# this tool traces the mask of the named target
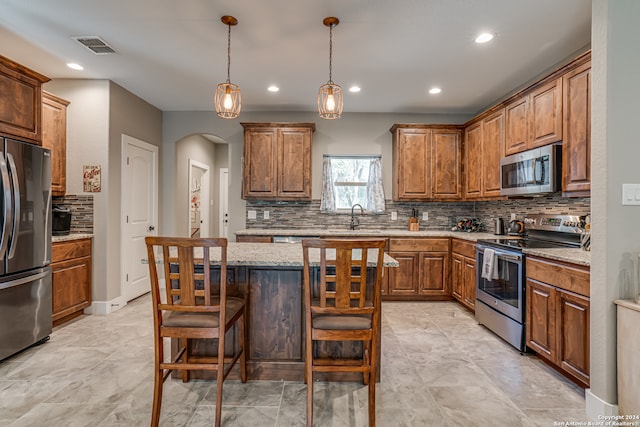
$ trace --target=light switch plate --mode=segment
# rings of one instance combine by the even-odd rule
[[[264,211],[263,214],[263,219],[265,219],[265,220],[269,219],[270,215],[269,211]]]
[[[424,221],[428,221],[429,218],[428,211],[423,211],[422,216],[422,220]]]
[[[248,210],[248,219],[254,219],[255,221],[256,217],[256,211],[254,210]]]
[[[622,189],[622,205],[640,205],[640,184],[623,184]]]
[[[397,220],[397,213],[398,212],[394,211],[392,212],[391,213],[391,220],[393,221]]]

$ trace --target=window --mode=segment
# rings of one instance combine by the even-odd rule
[[[333,211],[349,209],[355,204],[361,204],[367,211],[380,212],[384,211],[384,194],[382,186],[380,156],[331,156],[325,155],[323,166],[323,191],[321,205],[321,209],[325,211]]]

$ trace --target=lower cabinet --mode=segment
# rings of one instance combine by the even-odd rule
[[[237,235],[236,238],[236,242],[262,243],[271,243],[272,241],[272,236],[252,235]]]
[[[389,281],[388,286],[388,292],[385,299],[440,300],[450,299],[449,278],[450,261],[449,250],[449,238],[396,239],[392,237],[389,241],[389,255],[399,262],[399,268],[388,268]]]
[[[91,238],[52,243],[52,277],[53,325],[57,326],[82,314],[83,309],[91,305],[91,279],[92,273]]]
[[[539,357],[543,358],[571,377],[580,385],[588,388],[590,377],[589,344],[589,307],[590,303],[589,292],[590,270],[586,267],[553,261],[544,258],[526,257],[526,336],[527,346],[536,352]]]
[[[453,238],[451,250],[451,272],[452,296],[470,310],[475,311],[476,287],[476,271],[475,244],[469,241]]]

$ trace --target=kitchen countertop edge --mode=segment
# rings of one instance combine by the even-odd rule
[[[60,236],[52,236],[52,243],[64,242],[69,241],[78,240],[83,239],[92,238],[95,236],[91,233],[73,233],[68,235]]]

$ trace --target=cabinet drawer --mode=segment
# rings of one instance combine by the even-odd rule
[[[476,255],[475,250],[475,243],[468,241],[452,238],[452,253],[456,253],[467,257],[475,259]]]
[[[536,280],[585,296],[590,296],[590,269],[573,264],[563,263],[556,261],[552,261],[540,258],[531,257],[526,259],[526,277]]]
[[[432,252],[449,251],[449,238],[426,238],[424,239],[390,239],[389,244],[389,251],[422,252]]]
[[[91,255],[91,239],[80,239],[71,241],[57,242],[52,244],[52,263],[63,261],[69,259],[88,256]]]

